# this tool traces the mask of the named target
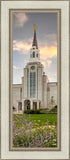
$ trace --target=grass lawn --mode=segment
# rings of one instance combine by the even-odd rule
[[[57,125],[57,114],[29,114],[31,115],[27,114],[23,114],[23,118],[25,119],[29,119],[27,120],[32,121],[36,124],[40,125],[44,125],[48,122],[49,125],[53,125],[53,124]],[[15,115],[14,113],[14,120],[16,120],[16,116],[19,122],[18,126],[20,124],[21,118],[22,115],[20,114]]]

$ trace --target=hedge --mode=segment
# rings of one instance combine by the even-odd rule
[[[37,110],[25,110],[24,113],[29,114],[40,114],[40,110],[39,109]]]

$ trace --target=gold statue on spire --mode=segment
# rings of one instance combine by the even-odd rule
[[[36,31],[36,24],[34,24],[34,31]]]

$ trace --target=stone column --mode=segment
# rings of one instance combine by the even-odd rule
[[[17,103],[17,114],[18,112],[18,101]]]
[[[24,111],[24,99],[22,99],[22,111]]]
[[[33,109],[33,101],[31,99],[31,109]]]
[[[37,109],[39,109],[39,101],[37,101]]]

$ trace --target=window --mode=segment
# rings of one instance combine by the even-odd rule
[[[36,73],[35,72],[31,72],[30,75],[30,97],[35,97],[36,84]]]
[[[38,57],[38,54],[35,56]]]
[[[35,98],[35,80],[36,82],[35,78],[36,76],[34,71],[33,77],[34,81],[33,87],[34,85],[33,92]]]
[[[35,52],[33,52],[33,59],[35,56]]]
[[[30,97],[32,97],[32,73],[30,73]]]

